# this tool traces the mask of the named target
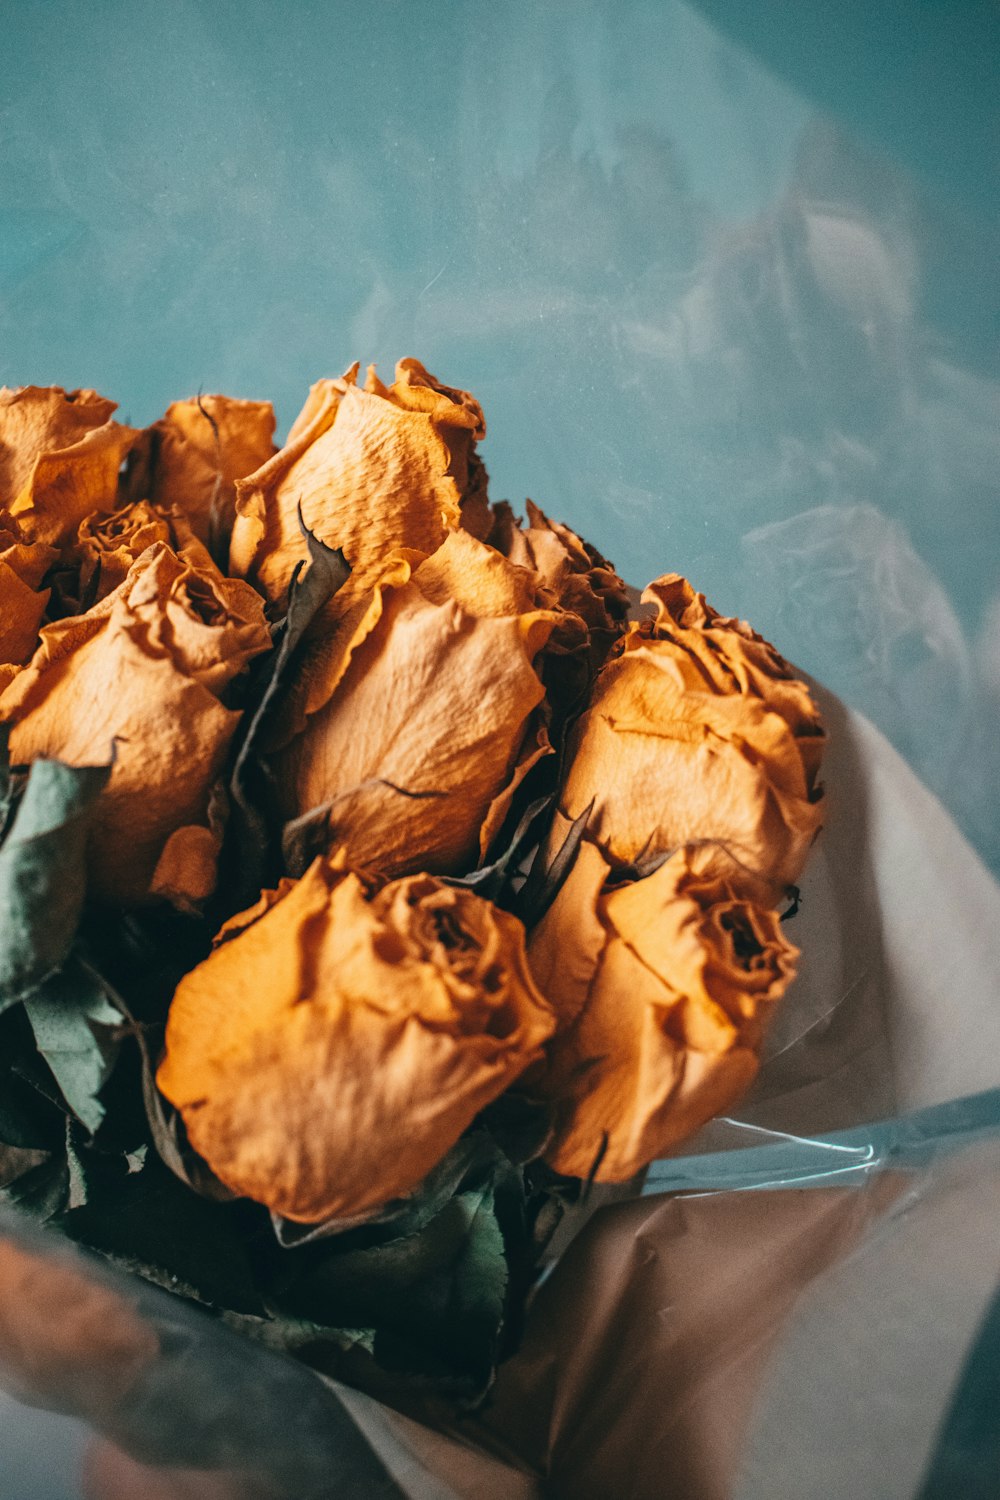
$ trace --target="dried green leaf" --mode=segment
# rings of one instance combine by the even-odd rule
[[[446,877],[446,883],[464,887],[500,905],[510,905],[510,883],[523,857],[536,839],[539,822],[554,800],[554,794],[550,793],[532,801],[524,811],[507,845],[496,858],[488,864],[459,877]]]
[[[547,866],[543,866],[537,857],[519,895],[515,911],[528,929],[534,926],[550,907],[572,868],[594,804],[592,800],[572,823],[561,846]]]
[[[103,1160],[93,1151],[85,1160],[92,1171],[87,1181],[86,1202],[68,1209],[59,1224],[68,1237],[127,1266],[130,1270],[167,1289],[192,1296],[209,1305],[258,1314],[264,1310],[251,1271],[245,1226],[248,1217],[258,1222],[264,1218],[241,1205],[214,1203],[184,1187],[154,1154],[135,1172],[124,1157],[107,1161],[99,1178],[92,1174]]]
[[[305,526],[299,510],[299,522],[309,550],[309,566],[303,572],[303,563],[297,564],[291,580],[287,614],[274,633],[275,650],[264,660],[256,685],[256,708],[247,710],[240,732],[230,785],[233,800],[232,845],[235,852],[232,869],[234,898],[239,906],[253,899],[266,882],[267,854],[273,842],[273,831],[262,809],[268,801],[268,772],[258,755],[273,707],[287,684],[300,643],[319,612],[350,577],[350,567],[341,551],[329,548]]]
[[[75,767],[50,760],[38,760],[31,766],[21,798],[0,851],[0,1010],[16,1003],[54,972],[69,954],[83,906],[85,891],[84,855],[89,824],[97,797],[110,777],[111,765]]]
[[[106,1110],[98,1095],[113,1069],[118,1053],[124,1017],[95,972],[71,956],[68,962],[23,1000],[39,1051],[52,1072],[68,1108],[91,1133],[98,1130]]]

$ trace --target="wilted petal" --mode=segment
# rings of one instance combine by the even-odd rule
[[[0,502],[16,518],[26,539],[58,545],[72,537],[80,520],[95,510],[113,510],[117,500],[118,475],[122,460],[139,436],[136,430],[109,420],[117,405],[87,390],[67,393],[60,388],[27,387],[17,390],[0,389]]]
[[[476,1114],[537,1059],[554,1023],[551,1012],[535,989],[525,960],[523,930],[517,921],[479,898],[423,875],[392,883],[373,895],[339,861],[317,860],[300,881],[269,897],[233,925],[207,960],[182,980],[171,1005],[158,1087],[181,1112],[192,1144],[227,1186],[294,1220],[312,1223],[333,1215],[355,1216],[412,1191],[454,1143]]]
[[[339,613],[377,580],[389,552],[402,546],[430,554],[461,521],[462,480],[467,478],[470,448],[482,424],[481,412],[471,398],[421,378],[402,361],[393,387],[384,387],[372,373],[364,391],[356,385],[356,365],[341,380],[320,382],[314,389],[284,448],[259,470],[237,484],[237,515],[230,548],[230,570],[251,580],[271,601],[284,599],[294,566],[308,555],[298,519],[299,506],[306,526],[329,546],[342,549],[354,572],[339,601]]]
[[[328,842],[344,844],[353,865],[385,874],[421,869],[451,872],[479,855],[484,824],[491,829],[503,807],[496,804],[524,769],[522,758],[548,753],[548,744],[533,716],[544,695],[534,664],[552,629],[553,613],[530,608],[519,613],[475,614],[474,609],[504,609],[523,598],[518,571],[469,535],[455,533],[445,546],[462,564],[453,573],[462,603],[447,595],[450,562],[432,558],[416,567],[402,560],[305,663],[295,697],[286,705],[281,749],[273,763],[287,818],[328,806]]]
[[[37,643],[40,624],[48,598],[48,591],[37,592],[27,585],[5,561],[0,558],[0,663],[19,665],[28,660],[33,653]]]
[[[561,1173],[586,1177],[596,1165],[599,1180],[625,1181],[741,1095],[754,1076],[768,1014],[794,977],[796,950],[784,939],[776,914],[739,898],[728,883],[700,875],[688,850],[677,853],[646,878],[601,891],[602,860],[584,844],[575,870],[530,938],[529,958],[540,987],[560,1015],[560,1030],[551,1045],[547,1071],[532,1084],[557,1104],[557,1135],[548,1157]]]
[[[560,802],[561,812],[570,820],[594,800],[588,831],[614,866],[629,866],[684,845],[702,845],[701,867],[726,872],[745,890],[773,902],[798,877],[821,822],[821,790],[816,779],[825,735],[808,690],[779,655],[742,623],[721,619],[682,580],[670,575],[643,596],[659,604],[658,618],[630,626],[612,660],[601,670],[588,708],[570,736],[569,767]]]
[[[99,898],[131,905],[159,892],[191,905],[205,896],[205,863],[191,859],[194,846],[206,853],[206,840],[192,833],[166,853],[172,836],[193,825],[206,828],[212,786],[221,771],[239,715],[225,707],[217,696],[250,659],[271,645],[260,599],[247,585],[222,578],[210,563],[203,571],[159,542],[142,554],[119,589],[86,613],[45,626],[36,655],[0,695],[0,721],[10,722],[12,761],[23,765],[43,756],[78,764],[105,763],[113,747],[116,759],[110,782],[100,798],[88,846],[88,887]],[[178,871],[192,875],[187,891],[178,886]]]
[[[275,418],[272,403],[229,398],[221,395],[205,395],[172,403],[163,417],[148,430],[146,459],[131,482],[132,494],[163,507],[176,507],[187,517],[196,535],[205,543],[228,539],[234,514],[236,481],[254,473],[274,455]]]

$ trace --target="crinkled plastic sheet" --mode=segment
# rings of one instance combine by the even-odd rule
[[[286,425],[310,380],[339,359],[417,353],[485,399],[495,493],[534,494],[637,573],[653,535],[720,607],[742,613],[876,720],[996,861],[1000,603],[996,587],[997,378],[988,325],[995,266],[994,145],[988,123],[985,6],[921,13],[900,56],[901,5],[838,15],[835,46],[808,47],[789,10],[722,1],[533,7],[471,5],[475,23],[456,30],[450,6],[393,15],[393,48],[362,12],[310,6],[276,30],[260,5],[201,7],[179,0],[126,19],[112,8],[24,7],[8,28],[12,178],[0,256],[6,379],[99,383],[144,422],[197,385],[276,397]],[[753,1094],[650,1173],[628,1203],[597,1193],[535,1300],[523,1352],[501,1375],[492,1404],[450,1440],[351,1392],[334,1392],[247,1344],[232,1349],[206,1321],[120,1278],[114,1282],[171,1330],[145,1415],[164,1446],[139,1451],[180,1463],[216,1432],[216,1495],[405,1494],[427,1500],[555,1495],[789,1500],[994,1500],[1000,1489],[994,1425],[970,1419],[997,1283],[1000,893],[938,803],[870,724],[823,695],[831,728],[830,815],[790,930],[804,950],[802,974],[778,1015]],[[29,1468],[14,1473],[8,1434],[29,1422],[24,1408],[0,1409],[0,1498],[65,1500],[87,1433],[41,1417]],[[378,1471],[349,1436],[357,1426],[383,1457]],[[172,1380],[184,1371],[198,1398],[180,1400]],[[256,1490],[229,1460],[252,1455]],[[74,1254],[42,1238],[35,1254]]]
[[[111,1278],[161,1336],[162,1353],[137,1398],[96,1423],[110,1439],[142,1461],[202,1468],[176,1494],[294,1500],[340,1493],[432,1500],[527,1500],[544,1495],[592,1500],[860,1500],[993,1500],[1000,1491],[998,1428],[986,1407],[1000,1261],[1000,1022],[994,975],[1000,970],[1000,890],[939,805],[873,727],[818,688],[833,736],[827,770],[829,817],[790,926],[805,953],[801,972],[775,1020],[757,1084],[745,1101],[630,1188],[596,1192],[563,1233],[560,1256],[535,1295],[521,1352],[503,1368],[486,1407],[443,1432],[301,1370],[246,1344],[148,1287]],[[34,1254],[68,1257],[98,1279],[111,1275],[64,1246],[5,1223],[4,1234],[29,1234]],[[94,1415],[86,1399],[61,1390],[62,1409]]]

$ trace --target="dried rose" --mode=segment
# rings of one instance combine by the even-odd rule
[[[356,385],[356,364],[341,379],[318,382],[290,432],[284,448],[253,474],[237,483],[237,515],[231,539],[230,571],[253,582],[271,602],[284,600],[294,565],[307,556],[299,521],[299,506],[306,526],[328,546],[342,549],[354,573],[337,606],[340,613],[377,580],[389,552],[403,546],[430,554],[461,521],[463,496],[481,497],[482,474],[473,462],[473,443],[485,433],[481,409],[469,394],[442,386],[415,360],[400,361],[393,386],[385,387],[370,368],[365,390]]]
[[[218,832],[208,825],[210,797],[240,715],[219,701],[230,681],[271,644],[260,598],[247,584],[223,578],[198,545],[203,561],[179,555],[161,541],[142,553],[119,588],[86,613],[45,626],[34,658],[0,695],[0,721],[11,724],[10,751],[14,763],[26,764],[43,755],[76,765],[107,762],[114,745],[116,763],[95,815],[88,852],[89,889],[100,899],[131,904],[162,894],[182,906],[202,901],[214,887]]]
[[[642,599],[656,606],[656,618],[633,624],[599,676],[588,707],[570,736],[568,768],[552,839],[561,840],[567,824],[594,802],[586,829],[614,867],[630,866],[687,844],[700,843],[699,867],[725,873],[739,888],[772,904],[797,878],[820,826],[822,792],[817,780],[826,735],[806,687],[772,647],[742,622],[721,618],[683,578],[669,574],[648,587]]]
[[[534,606],[534,577],[460,530],[427,559],[413,553],[394,562],[373,590],[328,634],[311,643],[294,690],[281,711],[272,764],[285,816],[293,819],[325,807],[325,847],[343,844],[353,865],[386,875],[413,871],[454,872],[483,853],[503,820],[522,775],[550,748],[540,712],[544,691],[534,664],[552,631],[557,615]]]
[[[40,626],[49,598],[49,590],[41,587],[44,576],[56,556],[55,550],[43,543],[26,541],[16,520],[0,511],[0,666],[17,667],[28,660],[36,648]]]
[[[161,507],[146,501],[137,501],[109,513],[99,512],[85,518],[78,526],[75,540],[61,551],[59,567],[54,576],[55,592],[63,613],[82,613],[118,588],[137,559],[150,545],[164,543],[199,567],[216,571],[207,550],[195,536],[186,517],[180,510]]]
[[[625,1181],[744,1093],[756,1073],[758,1052],[769,1013],[794,976],[797,951],[784,937],[775,913],[740,898],[727,881],[698,873],[691,851],[678,851],[647,877],[604,890],[609,867],[595,846],[585,842],[568,880],[530,937],[529,960],[538,985],[559,1015],[560,1030],[551,1044],[546,1073],[531,1080],[534,1089],[557,1102],[557,1132],[547,1158],[562,1173],[586,1178],[596,1164],[598,1180]]]
[[[628,591],[610,563],[566,526],[552,522],[530,499],[527,503],[528,525],[524,527],[506,501],[493,507],[493,524],[488,538],[491,545],[516,564],[529,570],[538,581],[538,602],[557,609],[560,617],[548,644],[541,669],[555,733],[584,706],[596,674],[624,628],[630,604]]]
[[[494,507],[495,519],[488,541],[513,562],[534,571],[562,609],[580,617],[588,627],[590,665],[596,672],[625,626],[630,604],[628,589],[607,560],[566,525],[552,521],[530,499],[526,503],[528,526],[523,526],[505,501]]]
[[[422,874],[393,882],[372,894],[339,858],[316,860],[299,882],[287,881],[221,930],[213,954],[183,979],[172,1001],[157,1084],[182,1115],[191,1143],[226,1186],[297,1222],[358,1216],[411,1192],[451,1147],[478,1112],[539,1058],[555,1019],[531,980],[520,922],[471,893]]]
[[[186,516],[196,536],[208,546],[217,540],[227,545],[234,515],[236,482],[260,468],[274,455],[275,416],[271,403],[208,395],[171,403],[164,416],[147,429],[128,482],[130,495],[165,508],[176,508]]]
[[[110,420],[117,404],[86,390],[66,392],[61,388],[24,387],[18,390],[0,389],[0,508],[6,508],[19,522],[24,539],[58,545],[72,538],[81,519],[96,510],[112,510],[117,502],[119,470],[123,459],[139,436],[138,431]]]

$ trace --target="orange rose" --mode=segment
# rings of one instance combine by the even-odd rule
[[[560,1030],[551,1045],[546,1073],[532,1086],[558,1103],[557,1133],[547,1158],[562,1173],[586,1178],[596,1163],[599,1181],[624,1181],[733,1102],[747,1089],[757,1070],[757,1054],[769,1013],[794,976],[797,950],[784,939],[776,914],[738,897],[729,882],[699,873],[690,851],[679,850],[648,877],[604,890],[609,868],[597,848],[585,841],[569,878],[529,939],[529,960],[537,983],[560,1017]]]
[[[372,591],[329,633],[313,641],[279,717],[272,766],[284,814],[291,819],[324,807],[326,847],[343,844],[352,865],[385,875],[421,870],[452,873],[482,854],[503,821],[516,788],[528,768],[550,750],[541,713],[544,690],[534,664],[555,625],[556,613],[535,607],[535,578],[462,531],[453,533],[430,558],[411,553],[392,563]]]
[[[567,526],[550,520],[530,499],[526,503],[528,526],[523,526],[505,501],[494,507],[495,521],[488,541],[514,563],[533,570],[561,608],[581,618],[588,628],[591,670],[597,671],[623,629],[631,605],[627,588],[608,561]]]
[[[45,626],[36,655],[0,695],[0,722],[11,723],[10,750],[13,763],[26,764],[43,755],[76,765],[106,763],[114,744],[116,764],[95,816],[89,848],[89,889],[101,899],[130,904],[161,894],[183,906],[203,900],[214,887],[218,832],[209,825],[210,798],[240,716],[220,701],[229,682],[271,642],[259,597],[247,584],[222,578],[197,542],[199,555],[179,555],[160,541],[140,555],[119,587],[86,613]]]
[[[588,707],[570,736],[568,768],[552,839],[560,842],[567,824],[594,802],[586,830],[614,867],[630,866],[684,845],[703,844],[695,858],[701,867],[727,874],[739,888],[772,904],[797,879],[821,821],[821,791],[817,779],[826,735],[806,687],[774,649],[744,623],[718,616],[683,578],[669,574],[646,589],[643,600],[656,606],[656,618],[633,624],[599,676]]]
[[[208,395],[172,403],[162,418],[145,431],[141,454],[129,478],[129,494],[136,500],[144,499],[164,508],[175,507],[186,516],[196,536],[207,545],[228,544],[234,514],[236,482],[260,468],[274,455],[275,418],[272,403],[234,399],[219,395]]]
[[[6,508],[19,522],[24,539],[58,545],[72,537],[81,519],[96,510],[112,510],[117,503],[118,475],[122,460],[139,436],[138,431],[109,420],[117,405],[91,391],[66,392],[60,388],[27,387],[17,390],[0,389],[0,508]]]
[[[43,543],[25,541],[16,520],[0,511],[0,673],[7,664],[12,668],[8,676],[16,675],[14,669],[28,660],[36,649],[39,629],[49,598],[49,590],[41,587],[44,576],[57,555],[55,550]]]
[[[182,980],[171,1005],[157,1084],[182,1115],[192,1145],[226,1186],[299,1223],[362,1215],[414,1190],[481,1110],[538,1059],[555,1020],[530,979],[520,922],[475,895],[422,874],[394,882],[372,895],[339,859],[317,859],[299,882],[287,882],[223,928],[212,955]]]
[[[121,585],[134,563],[146,549],[156,543],[164,543],[197,567],[207,569],[212,575],[217,571],[205,546],[195,536],[185,513],[175,508],[167,508],[139,500],[109,513],[99,512],[85,518],[79,525],[74,542],[63,549],[53,585],[62,608],[53,613],[81,613],[106,597]]]
[[[356,385],[357,365],[339,379],[316,383],[282,450],[253,474],[237,483],[237,515],[231,539],[230,570],[250,580],[272,601],[284,600],[294,566],[307,555],[298,517],[299,506],[306,526],[328,546],[342,549],[354,573],[338,602],[338,614],[376,582],[389,552],[402,546],[430,554],[461,521],[464,497],[482,510],[482,472],[474,458],[473,445],[485,432],[481,409],[470,395],[441,385],[414,359],[398,363],[395,384],[386,388],[370,368],[364,390]]]

